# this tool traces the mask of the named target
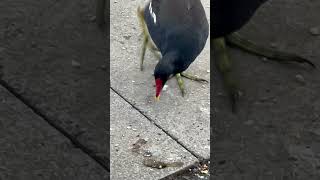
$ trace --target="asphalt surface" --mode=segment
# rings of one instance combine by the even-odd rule
[[[260,8],[251,20],[239,33],[245,37],[263,46],[269,47],[284,51],[296,53],[314,62],[319,68],[313,69],[307,65],[301,65],[293,63],[279,63],[245,53],[237,49],[230,48],[230,55],[234,63],[234,70],[244,96],[241,97],[237,114],[230,113],[230,106],[227,100],[226,95],[221,86],[221,81],[218,75],[214,73],[214,114],[212,135],[215,142],[212,151],[212,163],[214,167],[213,178],[217,180],[228,179],[228,180],[253,179],[267,180],[272,179],[296,179],[300,180],[311,179],[319,179],[319,154],[320,150],[319,121],[320,98],[319,94],[320,86],[320,54],[318,50],[320,46],[320,36],[315,34],[313,30],[320,27],[320,5],[319,1],[309,0],[304,2],[297,0],[288,1],[282,0],[270,0]]]
[[[44,180],[61,179],[95,180],[100,179],[109,179],[109,173],[99,164],[79,148],[73,144],[74,143],[45,121],[45,120],[24,104],[6,89],[0,86],[0,134],[1,138],[0,143],[0,179],[6,180],[27,179]]]
[[[77,1],[60,1],[50,0],[40,1],[2,0],[0,4],[0,58],[2,77],[1,85],[11,91],[13,95],[35,112],[39,116],[38,121],[44,121],[50,124],[52,128],[59,132],[68,139],[87,156],[97,163],[91,167],[100,166],[100,174],[104,174],[109,171],[109,147],[107,149],[106,116],[107,99],[106,95],[107,83],[106,70],[107,44],[106,37],[94,22],[95,8],[95,0],[87,1],[83,0]],[[19,157],[12,160],[28,167],[28,161]],[[56,177],[64,178],[57,168],[47,173],[58,173]],[[11,166],[7,171],[17,172],[19,166]],[[10,134],[6,134],[4,139],[10,145]],[[41,164],[33,166],[34,170],[43,168]],[[39,157],[46,155],[46,151],[39,151]],[[74,167],[73,171],[86,171]],[[0,164],[4,164],[7,159],[3,159]],[[51,139],[43,139],[51,143]],[[29,121],[24,121],[27,127]],[[19,118],[24,118],[22,114]],[[66,147],[65,152],[69,151]],[[57,155],[61,154],[58,150]],[[27,138],[29,134],[25,134]],[[30,146],[32,147],[32,140]]]

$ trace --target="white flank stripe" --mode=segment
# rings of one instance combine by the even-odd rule
[[[152,9],[152,2],[150,1],[149,7],[149,11],[153,19],[154,23],[155,25],[156,23],[156,16]]]

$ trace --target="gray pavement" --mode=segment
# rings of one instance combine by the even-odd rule
[[[109,173],[98,163],[80,149],[74,146],[71,141],[49,124],[4,88],[0,85],[0,173],[0,180],[20,180],[24,179],[43,180],[61,179],[80,180],[89,180],[108,179]]]
[[[153,71],[158,60],[147,50],[144,66],[144,71],[140,71],[139,61],[142,43],[140,34],[142,32],[138,21],[136,13],[138,6],[144,7],[146,1],[120,1],[112,0],[110,3],[111,10],[110,14],[111,22],[110,40],[111,46],[110,59],[110,70],[111,88],[124,99],[123,104],[126,102],[132,105],[135,110],[130,115],[127,115],[128,108],[124,104],[122,107],[111,101],[111,113],[120,114],[117,116],[113,115],[111,119],[111,127],[117,127],[117,131],[111,131],[111,177],[126,177],[126,174],[136,174],[139,170],[141,174],[129,176],[130,178],[137,179],[158,179],[167,176],[180,169],[176,168],[160,170],[147,168],[140,163],[142,158],[134,155],[128,147],[137,139],[133,136],[140,133],[147,127],[149,130],[144,132],[145,136],[149,136],[150,139],[158,138],[156,132],[164,131],[168,134],[162,134],[160,141],[151,140],[150,144],[165,161],[170,157],[174,160],[180,159],[183,153],[187,159],[183,160],[185,166],[193,165],[195,161],[194,157],[209,159],[210,149],[210,91],[210,84],[204,84],[185,80],[187,93],[185,97],[181,96],[180,91],[174,78],[169,80],[167,89],[163,92],[159,102],[154,102],[154,97],[155,93]],[[208,40],[205,48],[188,70],[189,73],[197,75],[210,81],[210,49]],[[209,18],[210,3],[208,0],[202,1]],[[138,131],[132,134],[132,129],[125,129],[131,123]],[[120,97],[114,98],[112,94],[110,99],[119,99]],[[113,113],[114,106],[119,108]],[[123,144],[118,147],[114,147],[115,144]],[[124,133],[127,137],[121,137]],[[185,153],[186,149],[191,153]],[[119,152],[122,152],[122,156],[119,156]],[[118,149],[118,153],[113,150]],[[120,157],[126,157],[126,160]]]
[[[198,157],[209,158],[210,147],[209,128],[210,99],[209,84],[203,84],[186,80],[186,85],[187,93],[186,97],[182,97],[179,90],[175,78],[169,80],[167,89],[162,95],[160,101],[156,103],[153,98],[155,93],[153,71],[157,61],[155,57],[147,50],[144,66],[144,71],[139,71],[139,60],[142,42],[139,36],[141,31],[136,14],[137,5],[144,5],[136,1],[111,1],[111,33],[110,37],[111,43],[111,62],[110,60],[111,87],[128,101],[136,107],[158,125],[165,130]],[[210,81],[210,50],[208,42],[205,49],[188,70],[189,73],[195,74]],[[209,16],[209,0],[203,1],[208,18]]]
[[[117,179],[121,180],[132,179],[137,180],[150,179],[158,179],[163,178],[177,171],[185,168],[197,162],[197,159],[189,152],[176,142],[164,132],[156,126],[113,91],[111,91],[110,96],[111,105],[110,114],[111,121],[110,126],[110,136],[111,142],[110,147],[111,169],[110,167],[111,179]],[[170,167],[162,169],[156,169],[143,165],[144,158],[149,158],[150,154],[152,159],[166,163],[183,163],[183,165],[178,167]],[[140,148],[132,145],[140,140],[146,140],[145,144],[142,143]]]

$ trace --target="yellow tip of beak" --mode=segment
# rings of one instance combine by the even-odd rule
[[[160,100],[160,96],[155,96],[155,100],[158,101]]]

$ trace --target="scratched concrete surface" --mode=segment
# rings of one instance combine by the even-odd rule
[[[144,116],[113,91],[111,91],[110,96],[111,103],[110,116],[110,161],[111,165],[110,169],[111,175],[111,179],[119,179],[123,180],[130,179],[139,180],[146,179],[161,179],[175,172],[185,168],[193,164],[199,160],[185,149],[163,131],[156,126]],[[160,169],[151,168],[143,165],[143,160],[149,156],[155,160],[167,163],[183,163],[183,165],[178,167],[171,167]],[[138,142],[138,140],[146,140],[145,144],[142,143],[140,147],[132,145]]]
[[[209,158],[210,147],[209,128],[210,99],[209,84],[204,84],[185,80],[187,92],[186,96],[182,98],[175,79],[169,80],[167,90],[162,94],[160,102],[155,103],[153,98],[155,93],[153,71],[157,61],[155,57],[147,50],[144,66],[144,71],[140,71],[139,60],[142,42],[140,37],[141,32],[136,13],[137,7],[144,4],[138,1],[121,1],[111,0],[111,31],[110,35],[111,47],[111,55],[110,66],[111,78],[111,87],[153,121],[175,138],[198,157]],[[209,41],[207,41],[207,45],[202,53],[190,67],[187,71],[209,80],[210,80],[210,58]],[[210,2],[207,0],[202,1],[209,18]]]

